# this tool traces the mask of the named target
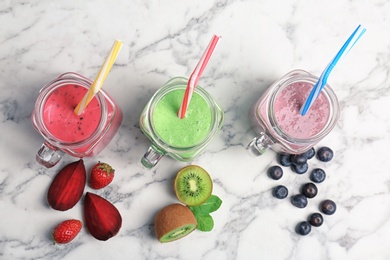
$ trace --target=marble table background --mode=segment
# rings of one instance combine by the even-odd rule
[[[276,0],[160,1],[145,0],[123,1],[64,1],[0,0],[0,259],[325,259],[390,259],[390,167],[389,160],[390,130],[390,1],[376,0],[280,1]],[[66,155],[55,168],[47,169],[35,163],[35,154],[42,142],[40,135],[32,128],[30,115],[38,92],[43,85],[63,72],[72,70],[93,79],[115,38],[123,41],[124,45],[104,87],[117,101],[124,111],[124,120],[118,133],[106,149],[95,158],[84,158],[87,169],[100,159],[114,165],[117,174],[112,184],[98,193],[115,204],[123,216],[123,226],[117,236],[105,242],[95,240],[84,228],[75,241],[67,245],[53,245],[50,233],[55,224],[69,218],[83,218],[81,202],[67,212],[58,212],[49,208],[46,201],[46,192],[56,172],[75,158]],[[222,130],[203,154],[193,162],[208,170],[214,181],[214,193],[224,200],[221,208],[212,215],[215,221],[214,229],[207,233],[196,231],[180,241],[160,245],[154,236],[153,218],[160,208],[177,201],[172,190],[173,178],[179,169],[187,164],[164,157],[155,170],[144,170],[139,161],[150,143],[140,132],[138,120],[143,107],[151,96],[165,81],[174,76],[189,76],[213,34],[220,34],[222,38],[199,83],[211,93],[225,109],[226,120]],[[308,175],[299,176],[286,170],[282,180],[274,181],[266,176],[267,167],[276,164],[275,152],[269,151],[261,159],[247,156],[245,148],[254,135],[247,116],[250,107],[271,83],[289,71],[300,67],[318,76],[358,24],[365,25],[367,32],[346,57],[333,71],[329,81],[338,96],[342,110],[340,119],[333,132],[318,145],[328,145],[335,151],[335,159],[327,164],[313,160],[309,167],[323,167],[328,173],[327,181],[319,185],[319,195],[310,201],[306,209],[292,207],[288,199],[279,201],[271,197],[271,189],[278,184],[285,184],[292,194],[297,193],[301,184],[308,180]],[[319,202],[325,198],[332,198],[339,205],[336,214],[326,217],[323,225],[304,237],[297,235],[294,230],[295,225],[317,209]]]

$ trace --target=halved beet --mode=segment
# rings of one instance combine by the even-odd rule
[[[84,208],[84,212],[85,224],[91,235],[97,239],[105,241],[114,236],[118,233],[121,227],[122,223],[122,218],[119,212],[115,206],[105,199],[93,193],[87,192],[85,197]]]
[[[80,199],[83,194],[84,189],[86,184],[86,172],[84,164],[82,158],[78,161],[74,162],[67,165],[56,175],[51,184],[48,191],[47,198],[49,205],[54,209],[62,211],[65,211],[73,207]]]

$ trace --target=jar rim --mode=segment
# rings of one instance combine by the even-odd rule
[[[217,114],[216,103],[210,94],[201,87],[196,85],[194,92],[202,97],[205,101],[210,109],[211,115],[210,126],[207,135],[195,144],[190,146],[181,147],[183,146],[176,146],[169,144],[160,137],[157,133],[154,122],[153,117],[153,113],[159,101],[168,93],[175,90],[182,89],[186,89],[188,80],[184,77],[175,77],[171,79],[160,88],[155,93],[152,97],[149,103],[148,115],[148,119],[151,130],[152,137],[159,146],[163,147],[168,150],[168,152],[173,150],[178,151],[187,151],[196,150],[201,147],[212,139],[217,129],[219,128],[217,120]]]
[[[78,74],[74,74],[74,76],[67,77],[67,73],[61,75],[56,79],[52,81],[47,84],[40,90],[40,94],[37,100],[35,105],[35,109],[37,112],[37,116],[35,116],[35,122],[39,125],[41,134],[43,135],[45,139],[55,146],[62,148],[69,149],[76,149],[79,147],[85,146],[96,141],[100,137],[101,133],[104,129],[107,119],[107,104],[105,99],[102,93],[98,92],[95,96],[99,105],[101,114],[98,125],[91,135],[83,139],[76,142],[71,142],[60,140],[56,137],[48,130],[46,125],[43,119],[43,108],[48,97],[57,89],[66,85],[72,84],[80,86],[89,89],[92,84],[92,81]],[[89,148],[92,149],[93,147]]]
[[[282,80],[277,83],[277,87],[271,95],[266,107],[270,122],[276,133],[282,138],[287,141],[291,143],[308,144],[312,143],[317,142],[323,138],[331,131],[339,116],[339,106],[336,94],[335,94],[329,84],[325,85],[321,92],[325,97],[329,105],[329,113],[327,121],[324,127],[319,132],[312,136],[307,138],[299,138],[292,136],[282,129],[278,123],[273,112],[274,110],[274,105],[276,98],[281,91],[292,84],[299,82],[304,82],[312,84],[314,86],[319,79],[307,72],[301,71],[305,73],[297,74],[292,73],[292,75],[286,79]]]

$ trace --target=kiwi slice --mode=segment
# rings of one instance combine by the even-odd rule
[[[195,206],[200,205],[203,203],[211,196],[213,185],[211,178],[207,171],[200,167],[195,165],[191,165],[181,169],[178,173],[175,179],[174,186],[175,192],[178,199],[183,203],[189,206]]]
[[[162,243],[174,241],[179,239],[187,235],[197,228],[197,221],[194,215],[191,210],[187,207],[183,205],[179,204],[172,204],[165,207],[158,212],[155,218],[155,223],[154,221],[156,235],[158,240]]]

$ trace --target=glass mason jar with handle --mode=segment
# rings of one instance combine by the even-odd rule
[[[224,112],[213,97],[201,87],[197,86],[192,96],[185,118],[181,119],[177,115],[188,81],[185,77],[175,77],[170,80],[161,87],[152,97],[145,107],[140,117],[140,123],[141,131],[151,140],[151,145],[141,160],[141,162],[145,167],[150,169],[154,167],[163,156],[167,155],[177,160],[186,162],[191,161],[199,155],[207,146],[223,125],[224,117]]]
[[[32,123],[35,128],[44,138],[44,142],[36,155],[37,162],[47,167],[54,167],[65,153],[78,158],[94,156],[103,150],[115,135],[122,122],[122,111],[118,105],[104,90],[100,90],[80,115],[74,114],[74,109],[92,84],[92,81],[79,74],[71,72],[66,72],[44,86],[39,92],[32,115]]]
[[[293,70],[272,84],[255,104],[250,112],[250,118],[257,137],[252,140],[246,148],[251,154],[257,156],[264,154],[267,149],[271,148],[277,152],[282,152],[292,154],[300,154],[310,149],[327,135],[334,127],[339,117],[340,111],[339,104],[336,95],[327,83],[305,116],[300,115],[300,109],[318,79],[319,78],[303,70]]]

